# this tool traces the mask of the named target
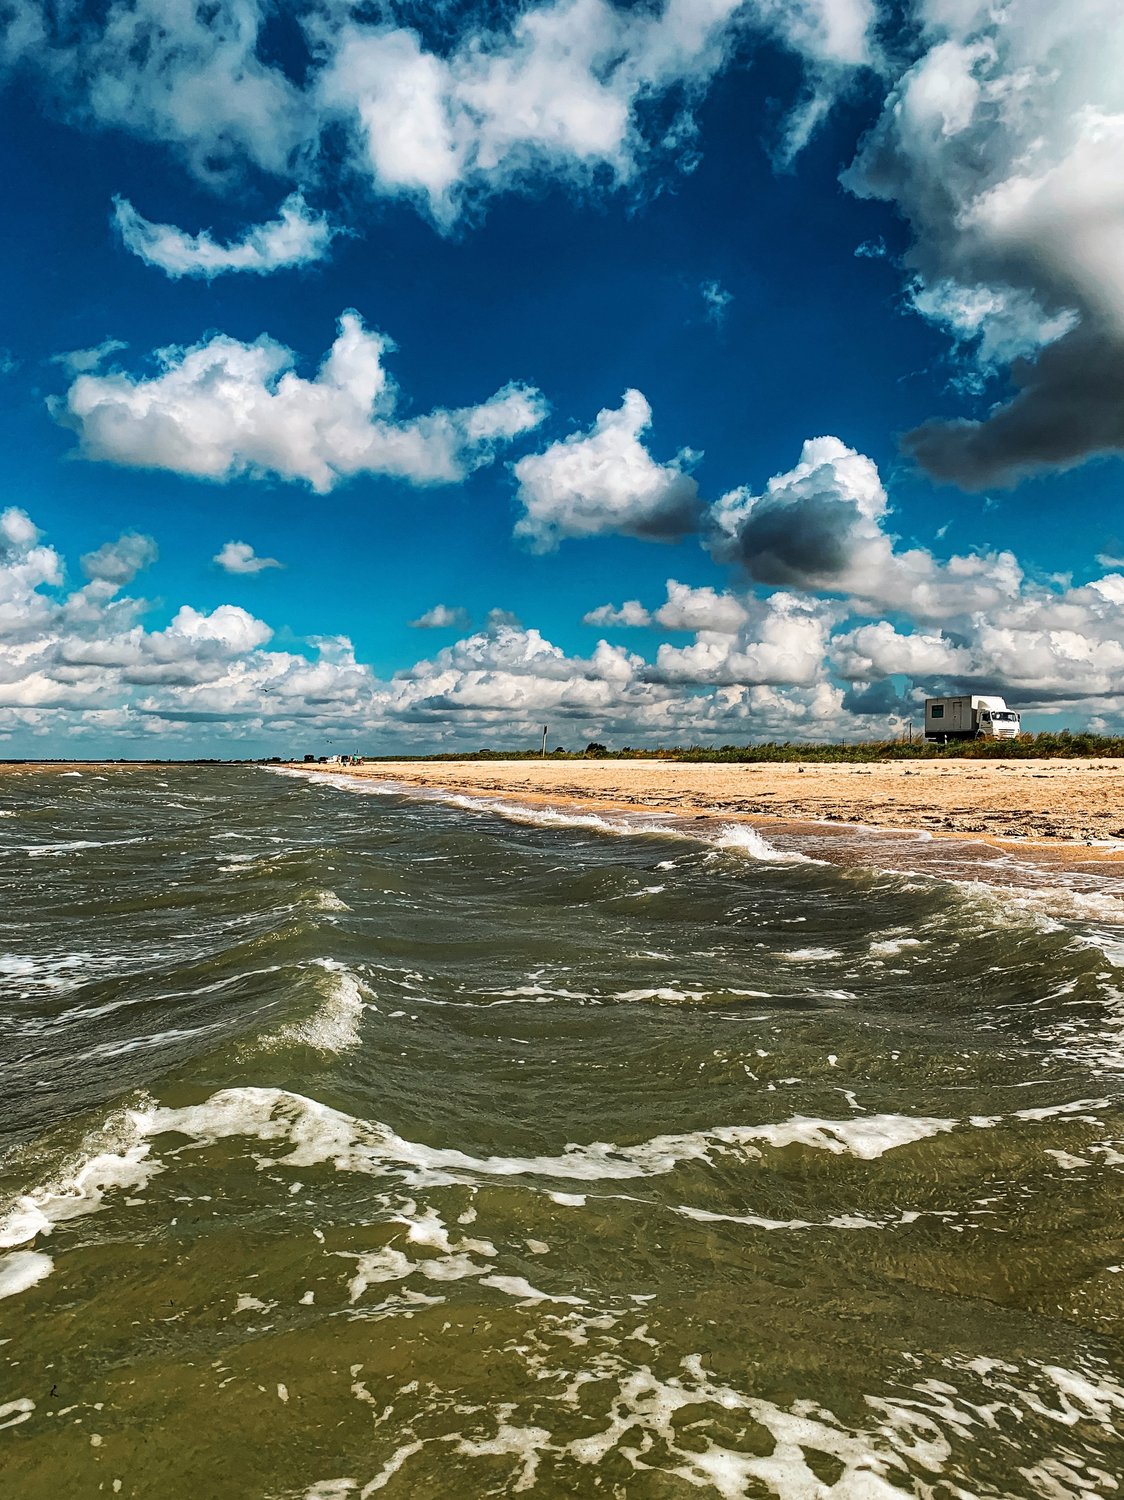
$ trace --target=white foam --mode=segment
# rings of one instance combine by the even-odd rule
[[[115,840],[80,840],[24,846],[22,851],[30,857],[55,857],[92,848],[114,847],[135,844],[144,840],[140,837]]]
[[[234,1088],[221,1091],[202,1104],[179,1109],[156,1108],[133,1114],[137,1130],[146,1138],[167,1133],[183,1133],[200,1146],[239,1136],[290,1147],[283,1157],[262,1159],[262,1166],[283,1163],[289,1167],[329,1164],[340,1170],[379,1175],[394,1170],[416,1184],[474,1183],[478,1178],[526,1176],[571,1181],[629,1180],[666,1174],[686,1162],[710,1162],[716,1153],[758,1157],[761,1145],[782,1149],[795,1145],[872,1160],[894,1149],[956,1128],[955,1120],[882,1114],[842,1120],[826,1120],[797,1116],[775,1124],[722,1126],[680,1135],[662,1135],[629,1147],[607,1142],[568,1145],[559,1155],[477,1157],[454,1148],[432,1147],[406,1140],[381,1123],[360,1120],[301,1095],[273,1088]]]
[[[52,1258],[36,1251],[17,1251],[0,1257],[0,1299],[15,1295],[35,1285],[49,1275],[53,1268]]]
[[[321,1052],[341,1054],[359,1045],[361,1019],[367,1004],[367,998],[361,981],[346,965],[334,959],[325,958],[312,961],[325,972],[317,985],[323,998],[321,1004],[306,1018],[286,1024],[273,1034],[273,1042],[287,1045],[302,1044]]]
[[[869,946],[869,952],[872,957],[879,958],[897,956],[907,949],[924,946],[923,941],[915,938],[902,937],[882,940],[872,941]]]
[[[781,850],[773,844],[750,824],[724,824],[720,833],[712,842],[720,850],[737,853],[758,861],[768,863],[780,863],[821,864],[825,863],[798,852]]]
[[[703,1000],[728,997],[761,999],[772,998],[769,992],[736,988],[724,988],[714,991],[692,990],[682,990],[669,986],[653,988],[642,988],[615,993],[613,999],[630,1003],[656,1000],[670,1003],[699,1002]]]
[[[63,1169],[56,1178],[21,1195],[0,1212],[0,1247],[12,1247],[26,1244],[41,1235],[50,1234],[56,1225],[99,1210],[107,1193],[127,1189],[133,1193],[144,1188],[153,1176],[165,1169],[151,1154],[151,1147],[136,1124],[139,1117],[135,1111],[112,1117],[104,1132],[88,1139],[82,1148],[91,1155],[79,1154],[72,1165]],[[111,1141],[118,1149],[104,1149]]]
[[[480,1284],[498,1290],[523,1302],[531,1303],[548,1302],[579,1306],[587,1305],[584,1299],[571,1295],[550,1294],[536,1289],[522,1277],[495,1275],[489,1275],[481,1278]]]
[[[842,956],[840,950],[824,947],[808,947],[799,949],[780,952],[777,956],[786,961],[793,962],[810,962],[832,960]]]
[[[0,1405],[0,1429],[10,1428],[28,1420],[36,1408],[36,1404],[31,1398],[23,1397]]]

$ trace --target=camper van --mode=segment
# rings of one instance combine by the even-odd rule
[[[996,696],[971,696],[929,697],[925,702],[925,739],[943,744],[949,740],[981,737],[992,738],[1015,738],[1020,734],[1021,719],[1019,713],[1008,709],[1003,698]]]

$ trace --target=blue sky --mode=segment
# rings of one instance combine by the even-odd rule
[[[524,6],[112,2],[57,11],[21,0],[8,7],[1,102],[8,206],[0,432],[6,483],[0,588],[0,754],[269,754],[356,744],[373,753],[523,743],[550,721],[552,743],[679,743],[894,733],[930,691],[1003,691],[1034,726],[1121,727],[1124,524],[1120,502],[1124,333],[1124,29],[1103,0],[1080,0],[1059,17],[1041,0],[921,0],[903,9],[865,0],[561,0]]]

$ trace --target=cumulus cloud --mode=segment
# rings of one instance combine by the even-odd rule
[[[0,535],[6,548],[19,551],[25,551],[35,545],[41,534],[38,528],[23,509],[10,505],[0,513]]]
[[[172,278],[187,276],[209,279],[225,273],[242,271],[265,274],[281,269],[308,265],[326,257],[333,233],[327,219],[310,211],[299,191],[289,196],[281,205],[277,219],[248,229],[240,239],[229,244],[219,244],[208,230],[192,235],[172,225],[151,222],[140,214],[127,199],[115,196],[113,222],[126,248],[147,264],[163,270]]]
[[[241,607],[225,604],[206,614],[186,605],[181,607],[166,630],[159,635],[157,639],[181,638],[195,644],[213,644],[232,654],[242,654],[263,644],[271,638],[272,630]]]
[[[1005,551],[952,557],[942,563],[923,548],[898,549],[885,528],[890,506],[875,463],[831,436],[808,440],[794,469],[773,477],[760,495],[743,488],[728,493],[710,508],[708,519],[710,548],[717,559],[738,564],[755,582],[850,596],[850,606],[858,612],[877,613],[884,609],[906,610],[916,619],[943,619],[954,614],[994,607],[1017,596],[1023,575],[1014,555]]]
[[[762,698],[759,683],[734,681],[734,672],[662,674],[637,654],[601,640],[587,656],[571,656],[539,632],[494,612],[483,631],[466,636],[387,680],[378,680],[343,637],[312,640],[308,655],[275,647],[269,624],[231,603],[207,610],[183,604],[163,629],[146,629],[142,621],[147,606],[105,578],[65,594],[61,560],[21,511],[0,519],[8,543],[0,567],[0,735],[71,737],[78,744],[109,735],[111,743],[158,734],[178,745],[261,739],[281,750],[301,750],[304,734],[371,736],[405,747],[504,742],[536,737],[545,721],[579,744],[598,737],[637,743],[758,735],[799,724],[810,733],[827,732],[826,709],[843,691],[822,682],[773,688]]]
[[[218,553],[211,560],[228,574],[251,575],[272,568],[282,568],[284,565],[276,559],[257,555],[252,545],[242,541],[231,540],[225,543]]]
[[[439,602],[417,618],[408,622],[410,627],[418,629],[453,629],[468,628],[471,622],[467,611],[461,606],[451,607]]]
[[[832,614],[817,601],[807,601],[779,590],[751,614],[743,608],[743,626],[737,631],[700,629],[693,644],[681,648],[665,644],[658,649],[654,675],[664,682],[721,685],[810,686],[825,678],[824,659]]]
[[[690,633],[687,644],[659,643],[653,658],[601,639],[589,654],[571,655],[539,631],[494,611],[484,626],[386,679],[378,678],[342,636],[311,639],[303,651],[278,648],[269,623],[234,604],[178,606],[162,629],[145,628],[149,605],[123,591],[142,550],[126,538],[93,551],[85,585],[67,590],[63,561],[23,510],[13,506],[0,514],[0,736],[51,736],[53,743],[124,745],[130,737],[164,736],[170,747],[269,744],[268,754],[304,750],[304,735],[345,735],[356,744],[400,745],[403,749],[535,743],[545,721],[564,743],[668,744],[762,738],[828,738],[885,732],[887,721],[914,716],[919,698],[931,691],[997,691],[1022,709],[1063,710],[1110,727],[1124,722],[1124,577],[1113,571],[1082,585],[1021,581],[1008,597],[987,610],[964,610],[935,626],[908,618],[858,620],[851,599],[820,600],[786,589],[724,593],[668,580],[666,604],[645,612],[653,625]]]
[[[654,620],[664,628],[675,631],[705,632],[715,634],[736,634],[747,621],[748,613],[746,605],[729,593],[719,592],[708,586],[695,588],[670,578],[666,583],[667,599],[654,613]]]
[[[264,335],[250,345],[220,334],[191,348],[159,351],[160,373],[147,379],[116,373],[80,375],[56,413],[78,432],[85,457],[218,480],[247,472],[303,481],[321,494],[341,481],[360,474],[393,476],[420,485],[456,482],[492,458],[498,447],[539,424],[546,411],[542,396],[532,388],[512,383],[478,406],[433,412],[417,418],[397,419],[398,390],[382,363],[393,341],[366,329],[356,312],[346,312],[339,320],[338,335],[314,380],[295,374],[293,352]]]
[[[756,582],[825,589],[839,586],[842,579],[852,572],[864,546],[877,545],[881,537],[881,523],[889,505],[874,462],[831,436],[805,441],[797,467],[771,479],[762,495],[740,489],[727,494],[711,508],[716,552],[725,560],[737,561]]]
[[[138,573],[155,562],[159,554],[155,540],[150,536],[134,533],[125,533],[115,542],[106,542],[95,550],[82,556],[79,563],[89,580],[99,580],[120,586],[131,582]]]
[[[972,675],[973,663],[970,652],[943,635],[918,632],[902,633],[887,621],[879,621],[835,636],[831,644],[832,659],[837,671],[849,681],[880,679],[898,675],[929,682],[940,682]]]
[[[646,608],[637,600],[628,600],[618,607],[610,604],[599,606],[587,612],[582,618],[583,624],[600,628],[621,627],[635,628],[648,627],[652,622],[651,616]]]
[[[651,425],[651,408],[639,390],[628,390],[620,408],[601,410],[590,433],[572,435],[541,452],[521,459],[513,468],[524,513],[515,526],[516,535],[527,538],[536,551],[552,550],[561,539],[618,533],[650,540],[672,540],[696,528],[699,514],[698,487],[683,466],[695,456],[685,452],[667,464],[656,463],[639,438]]]
[[[882,114],[845,179],[855,192],[895,202],[914,230],[912,302],[919,311],[948,328],[959,343],[973,344],[986,370],[1010,364],[1017,394],[978,420],[930,421],[906,436],[906,446],[932,475],[972,489],[1011,483],[1034,470],[1069,467],[1099,453],[1124,451],[1124,34],[1115,0],[1076,0],[1062,8],[1041,0],[919,0],[920,54],[890,89]]]

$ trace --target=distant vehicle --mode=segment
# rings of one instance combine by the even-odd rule
[[[925,699],[925,739],[942,743],[955,739],[988,738],[1014,739],[1019,735],[1021,727],[1020,713],[1008,709],[1003,697],[965,695]]]

